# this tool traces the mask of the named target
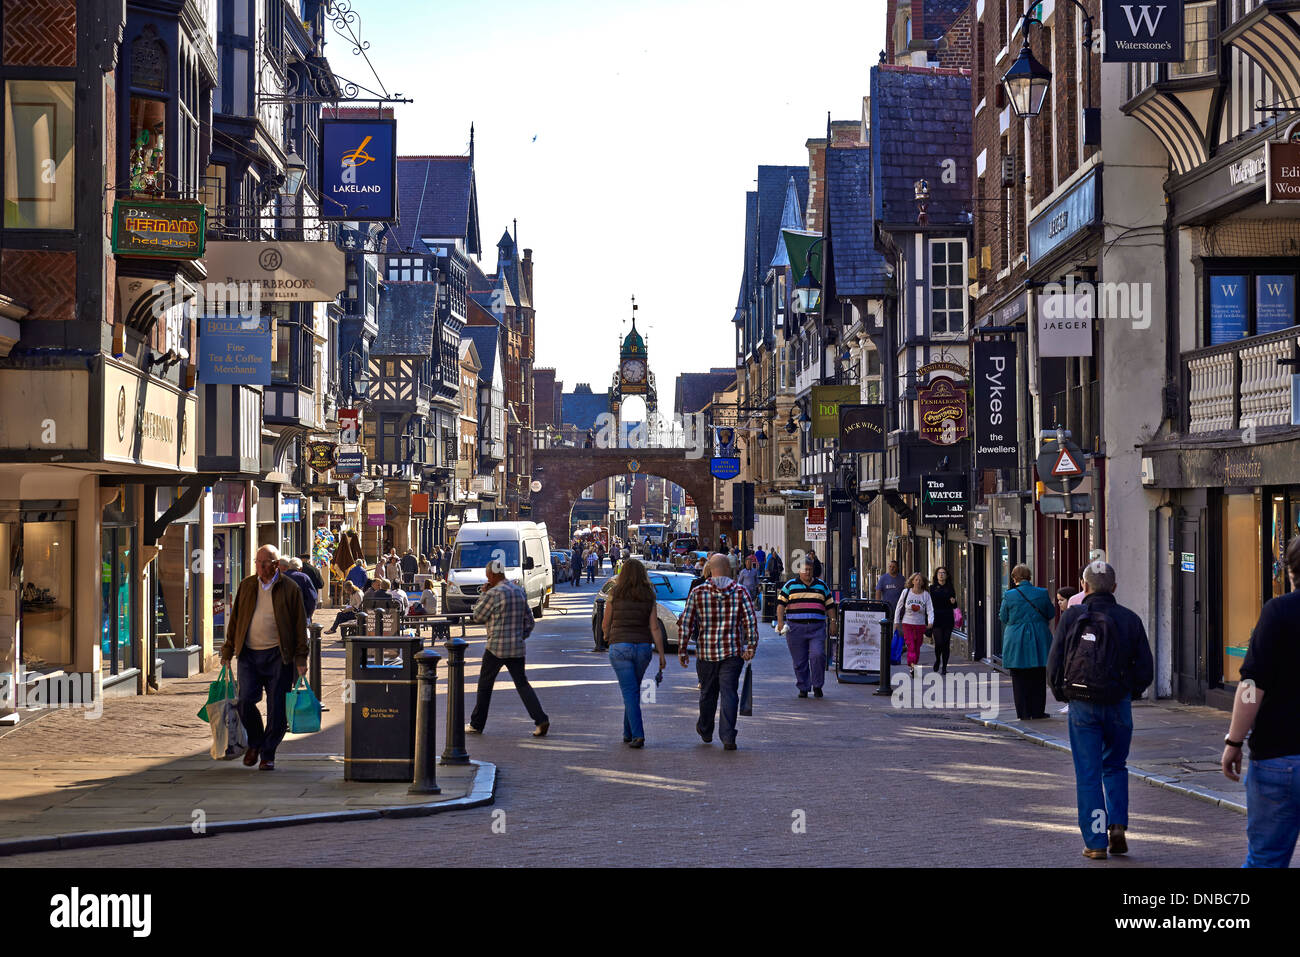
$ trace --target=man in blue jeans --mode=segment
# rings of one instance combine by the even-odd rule
[[[1117,603],[1114,597],[1116,579],[1114,569],[1104,561],[1094,561],[1084,571],[1085,598],[1082,604],[1067,610],[1060,623],[1047,660],[1048,683],[1058,701],[1069,701],[1068,721],[1071,751],[1075,769],[1079,825],[1085,844],[1083,856],[1095,860],[1105,860],[1108,853],[1127,854],[1128,786],[1126,763],[1132,736],[1131,700],[1140,697],[1153,678],[1153,662],[1144,625],[1135,613]]]
[[[1248,733],[1251,756],[1246,778],[1248,850],[1245,867],[1288,868],[1300,833],[1300,640],[1300,552],[1300,536],[1291,540],[1283,557],[1293,591],[1266,602],[1253,632],[1242,667],[1221,765],[1226,777],[1234,781],[1240,780],[1243,746]]]

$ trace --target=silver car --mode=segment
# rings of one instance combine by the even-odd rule
[[[675,650],[678,646],[679,638],[677,621],[684,610],[686,598],[695,575],[655,570],[650,570],[648,577],[656,592],[657,602],[656,610],[666,637],[666,646]],[[608,647],[604,637],[602,623],[606,601],[616,579],[610,576],[602,585],[594,600],[592,624],[595,647],[603,649]]]

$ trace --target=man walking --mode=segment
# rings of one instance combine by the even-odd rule
[[[1068,723],[1072,757],[1075,769],[1079,825],[1085,844],[1083,855],[1092,860],[1106,860],[1108,847],[1113,854],[1127,854],[1128,786],[1126,763],[1132,736],[1131,699],[1138,698],[1153,679],[1153,663],[1144,626],[1137,614],[1117,603],[1114,597],[1116,571],[1105,561],[1094,561],[1084,570],[1085,599],[1081,605],[1068,609],[1061,620],[1048,656],[1048,681],[1058,701],[1069,702]]]
[[[718,700],[721,696],[721,713],[717,728],[725,750],[736,750],[738,699],[738,684],[744,661],[754,658],[759,637],[757,619],[748,592],[728,576],[730,568],[726,555],[714,554],[709,561],[710,578],[689,593],[679,624],[679,635],[696,637],[696,668],[700,686],[700,715],[695,728],[705,743],[711,743]],[[687,640],[679,641],[679,660],[684,669],[690,665]]]
[[[414,583],[419,564],[419,560],[415,555],[412,549],[407,548],[399,563],[402,576],[402,583],[409,585]]]
[[[572,552],[571,563],[571,583],[575,588],[580,587],[583,564],[583,557],[584,553],[582,544],[576,543]]]
[[[279,552],[273,545],[261,546],[255,556],[256,574],[243,579],[238,588],[220,655],[223,666],[228,666],[233,657],[237,662],[238,706],[241,720],[248,734],[249,745],[242,762],[251,768],[261,757],[260,770],[273,770],[275,752],[287,729],[285,698],[293,683],[295,664],[298,676],[307,673],[307,623],[302,594],[300,587],[279,571]],[[267,697],[267,719],[265,728],[257,706],[265,690]]]
[[[311,579],[302,569],[302,564],[300,560],[280,557],[278,563],[280,573],[290,579],[301,591],[306,619],[309,624],[319,600],[319,594]]]
[[[1243,664],[1222,759],[1223,773],[1232,781],[1240,780],[1243,745],[1248,734],[1251,758],[1246,777],[1247,827],[1248,848],[1245,867],[1289,868],[1300,831],[1300,640],[1300,536],[1291,540],[1283,557],[1293,591],[1267,601],[1251,637]]]
[[[784,566],[777,547],[773,546],[767,559],[765,570],[765,576],[768,580],[780,582],[784,571]]]
[[[487,644],[481,664],[475,706],[465,731],[480,734],[485,727],[495,680],[503,666],[507,669],[524,704],[535,725],[533,737],[545,736],[549,728],[549,720],[525,674],[525,640],[534,628],[534,619],[525,593],[521,586],[505,579],[504,564],[495,558],[486,568],[487,583],[483,594],[473,608],[471,615],[473,622],[487,625]]]
[[[834,599],[828,587],[821,579],[814,577],[811,565],[805,561],[801,567],[799,574],[784,585],[777,596],[776,625],[778,633],[785,634],[788,648],[792,658],[799,698],[807,698],[810,688],[816,698],[822,698],[826,660],[826,642],[833,626],[836,608]]]
[[[815,552],[814,548],[810,547],[803,560],[802,564],[811,566],[814,577],[820,579],[822,574],[822,564]],[[796,574],[800,573],[798,566],[795,570]],[[801,565],[797,561],[795,565]]]
[[[899,563],[895,560],[889,562],[888,572],[879,576],[877,580],[875,595],[877,600],[886,602],[892,610],[896,608],[905,583],[903,579],[899,574]]]

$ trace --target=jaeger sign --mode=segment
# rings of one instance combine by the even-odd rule
[[[1105,0],[1103,7],[1103,61],[1112,63],[1159,62],[1181,62],[1185,59],[1183,0]]]

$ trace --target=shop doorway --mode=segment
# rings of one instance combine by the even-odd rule
[[[1177,574],[1177,592],[1181,626],[1178,630],[1175,647],[1176,660],[1173,664],[1178,686],[1174,691],[1180,701],[1196,704],[1204,702],[1207,687],[1205,661],[1204,625],[1200,595],[1201,591],[1201,576],[1204,570],[1206,553],[1202,541],[1202,525],[1199,518],[1181,517],[1178,522],[1179,562]]]
[[[1009,589],[1011,581],[1011,571],[1017,562],[1016,551],[1016,541],[1009,536],[994,536],[995,587],[996,591],[991,607],[994,612],[992,619],[993,623],[991,657],[1000,662],[1002,657],[1003,627],[1000,618],[996,613],[1000,607],[1000,602]]]
[[[987,573],[988,547],[981,545],[972,545],[970,549],[971,553],[971,583],[969,605],[964,609],[966,629],[974,660],[981,660],[988,656],[987,637],[988,603]]]

